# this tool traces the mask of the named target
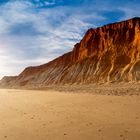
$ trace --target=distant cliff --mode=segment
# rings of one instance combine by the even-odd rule
[[[122,81],[126,82],[131,81],[140,81],[140,18],[135,18],[117,23],[110,24],[94,29],[89,29],[81,41],[75,45],[72,51],[46,64],[39,66],[26,68],[21,74],[16,77],[4,77],[1,81],[1,85],[10,86],[32,86],[43,87],[47,85],[62,84],[96,83],[102,82],[100,83],[109,82],[118,82]]]

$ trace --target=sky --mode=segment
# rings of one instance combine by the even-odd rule
[[[26,67],[30,66],[34,66],[46,63],[55,58],[69,51],[71,51],[74,45],[81,40],[85,33],[89,28],[95,28],[106,24],[140,16],[140,9],[139,11],[140,4],[140,0],[77,0],[0,0],[0,78],[6,75],[17,75]]]

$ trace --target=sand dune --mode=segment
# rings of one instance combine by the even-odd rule
[[[120,96],[89,94],[79,94],[48,91],[22,90],[6,89],[1,89],[0,92],[0,140],[64,140],[140,140],[140,108],[139,110],[140,102],[140,96]]]

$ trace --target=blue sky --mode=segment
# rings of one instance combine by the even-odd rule
[[[88,28],[95,28],[103,25],[109,23],[123,20],[138,16],[140,16],[140,9],[139,11],[140,4],[139,0],[82,0],[0,0],[0,78],[6,75],[15,75],[20,73],[25,67],[30,66],[39,65],[47,62],[71,50],[76,42],[80,41]]]

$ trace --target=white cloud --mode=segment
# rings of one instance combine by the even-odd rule
[[[139,9],[140,5],[135,6],[133,7],[134,6],[129,7],[131,6],[125,7],[120,7],[119,9],[124,12],[124,16],[121,17],[120,20],[131,19],[129,18],[135,17],[139,17],[140,16],[140,12]]]

